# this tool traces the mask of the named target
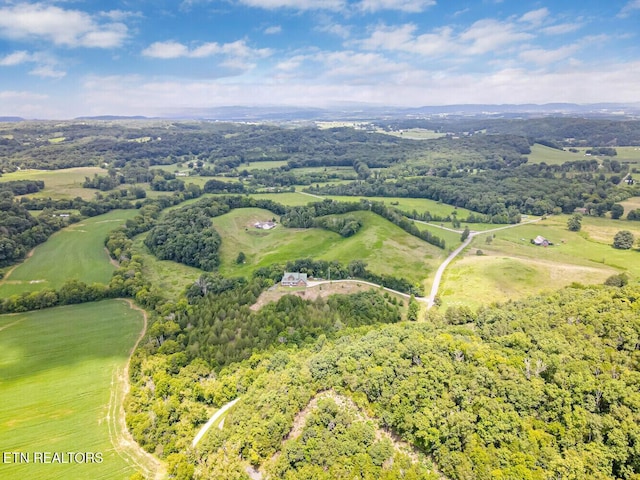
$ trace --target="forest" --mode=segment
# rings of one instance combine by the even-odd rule
[[[210,478],[225,471],[228,478],[247,478],[243,462],[290,479],[314,471],[318,478],[345,478],[356,467],[364,478],[406,478],[391,468],[394,449],[382,444],[373,448],[372,434],[348,434],[349,428],[359,428],[346,411],[328,402],[306,421],[300,441],[285,441],[294,418],[319,392],[332,391],[352,399],[361,411],[376,419],[375,428],[392,431],[415,448],[419,459],[409,463],[418,472],[414,478],[429,478],[431,461],[446,479],[492,478],[535,479],[635,478],[640,471],[640,406],[638,365],[640,345],[640,290],[636,287],[586,287],[578,285],[555,293],[472,312],[430,313],[427,321],[373,328],[369,322],[397,323],[398,309],[375,293],[318,303],[287,297],[257,313],[230,305],[249,305],[255,292],[249,284],[198,300],[191,312],[154,325],[147,344],[137,354],[134,393],[130,398],[130,426],[138,441],[150,451],[161,451],[176,464],[193,462],[196,478]],[[241,395],[241,408],[234,409],[225,421],[230,428],[213,431],[199,450],[182,453],[206,405],[219,405]],[[235,320],[247,325],[239,337],[232,325]],[[186,342],[186,348],[177,348],[176,341]],[[208,372],[211,367],[218,372],[213,378]],[[355,452],[370,452],[361,459]],[[310,441],[329,436],[327,442]]]

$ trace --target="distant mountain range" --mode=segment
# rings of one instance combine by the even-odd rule
[[[592,118],[631,119],[640,119],[640,102],[625,104],[613,103],[584,104],[564,103],[534,104],[463,104],[457,105],[409,107],[378,106],[367,104],[341,104],[326,108],[283,106],[229,106],[209,108],[197,108],[167,111],[155,117],[107,115],[79,117],[75,120],[129,120],[158,119],[228,121],[292,121],[367,120],[440,117],[491,118],[537,118],[547,116],[575,116]],[[0,116],[0,122],[16,122],[26,120],[16,116]]]

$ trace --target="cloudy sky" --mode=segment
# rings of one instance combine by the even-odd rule
[[[469,103],[640,102],[640,0],[557,0],[553,1],[493,0],[115,0],[109,2],[90,0],[67,0],[35,2],[0,0],[0,115],[16,115],[32,118],[70,118],[81,115],[159,115],[183,109],[233,105],[337,106],[345,103],[404,106],[439,105]]]

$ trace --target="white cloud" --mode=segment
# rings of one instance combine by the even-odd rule
[[[35,63],[36,65],[28,74],[45,78],[61,78],[67,75],[65,72],[57,68],[58,61],[49,55],[41,52],[30,53],[26,51],[16,51],[0,59],[0,66],[10,67],[30,63]]]
[[[462,57],[504,51],[505,47],[510,48],[520,42],[532,39],[533,35],[517,28],[516,24],[489,19],[477,21],[466,30],[459,33],[454,32],[452,26],[445,26],[428,33],[416,35],[417,26],[413,24],[407,24],[395,26],[380,25],[373,30],[368,38],[357,42],[363,49],[374,50],[399,51],[413,53],[429,57],[442,57],[455,52]]]
[[[621,10],[618,15],[618,17],[625,18],[629,16],[637,10],[640,10],[640,0],[630,0]]]
[[[384,10],[395,10],[412,13],[420,13],[437,4],[435,0],[362,0],[357,6],[358,9],[367,12],[376,12]]]
[[[549,10],[546,8],[541,8],[536,10],[530,11],[521,16],[519,20],[521,22],[529,23],[535,26],[539,26],[549,15]]]
[[[111,48],[121,46],[127,36],[127,26],[117,22],[101,24],[88,14],[78,10],[68,10],[58,7],[39,3],[33,4],[21,3],[0,8],[0,36],[14,40],[25,40],[38,39],[52,42],[57,45],[72,47],[84,47]]]
[[[163,59],[177,58],[189,55],[189,48],[180,43],[172,41],[167,41],[163,42],[154,42],[141,53],[145,56]]]
[[[50,65],[40,65],[31,70],[29,74],[45,78],[52,78],[57,79],[62,78],[66,76],[66,72],[59,70],[57,70],[54,66]]]
[[[580,23],[563,23],[559,24],[550,26],[542,28],[540,31],[545,34],[550,35],[560,35],[573,32],[578,30],[584,26]]]
[[[470,55],[483,54],[496,51],[506,46],[511,46],[515,43],[532,39],[533,35],[523,31],[518,30],[514,24],[507,22],[501,22],[491,19],[484,19],[476,22],[467,30],[458,37],[465,45],[465,53]]]
[[[4,58],[0,59],[0,66],[15,66],[24,63],[32,61],[33,59],[32,55],[25,51],[17,51],[7,55]]]
[[[282,32],[282,27],[278,25],[277,26],[273,26],[269,27],[264,30],[264,33],[269,35],[278,34]]]
[[[328,10],[337,11],[345,9],[346,4],[344,0],[239,0],[239,3],[252,7],[266,9],[270,10],[284,8],[299,10]]]
[[[390,105],[441,105],[463,103],[528,103],[571,102],[582,103],[605,102],[626,102],[630,99],[640,98],[640,84],[628,72],[640,69],[640,62],[629,64],[601,64],[577,69],[570,67],[554,72],[543,72],[514,68],[504,69],[487,74],[457,74],[416,70],[394,76],[395,81],[378,82],[374,76],[369,81],[345,82],[344,76],[328,75],[310,80],[306,78],[298,80],[284,77],[281,81],[264,82],[238,81],[158,81],[136,77],[93,78],[83,86],[83,110],[73,115],[106,113],[155,115],[176,109],[230,105],[275,105],[327,106],[341,102],[366,102]],[[371,60],[364,57],[338,54],[337,59],[346,62]],[[336,59],[330,52],[322,57],[327,60]]]
[[[50,97],[47,95],[33,92],[25,91],[0,91],[0,99],[5,100],[44,100]]]
[[[533,63],[539,65],[547,65],[568,59],[572,55],[576,53],[580,48],[580,46],[576,44],[568,45],[555,49],[546,49],[534,48],[526,50],[520,53],[519,57],[526,62]]]
[[[162,59],[187,58],[204,58],[217,55],[224,55],[242,58],[261,58],[269,56],[272,53],[270,49],[254,49],[248,46],[244,40],[239,40],[234,42],[224,44],[220,44],[216,42],[205,43],[194,48],[190,48],[183,44],[175,41],[155,42],[141,52],[145,56]]]

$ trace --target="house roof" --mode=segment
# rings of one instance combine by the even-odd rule
[[[305,273],[293,272],[285,272],[282,278],[282,282],[296,282],[301,280],[305,282],[307,281],[307,274]]]

